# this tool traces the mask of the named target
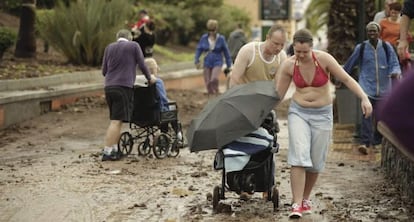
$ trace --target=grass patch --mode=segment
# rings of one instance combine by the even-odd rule
[[[154,48],[154,54],[158,55],[157,58],[158,56],[163,57],[161,58],[159,63],[162,64],[174,62],[186,62],[193,61],[194,57],[194,52],[178,52],[175,50],[171,50],[171,48],[166,47],[158,45],[155,45]]]

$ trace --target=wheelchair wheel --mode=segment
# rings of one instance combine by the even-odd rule
[[[216,212],[217,210],[218,205],[220,200],[220,192],[223,192],[219,186],[215,186],[213,190],[213,212]]]
[[[139,155],[143,155],[145,156],[149,154],[151,150],[150,142],[149,138],[146,138],[144,141],[139,144],[138,145],[138,151]]]
[[[171,146],[171,148],[169,152],[168,151],[168,156],[171,157],[177,157],[180,151],[180,148],[178,146],[178,140],[175,140]]]
[[[120,137],[119,141],[118,142],[118,149],[121,154],[127,156],[125,155],[129,155],[131,153],[133,145],[134,144],[133,139],[130,133],[128,132],[123,132]]]
[[[279,207],[279,192],[277,188],[276,187],[275,185],[272,190],[272,196],[271,196],[273,204],[274,210],[274,211],[278,211],[277,210]]]
[[[154,141],[153,150],[155,157],[159,159],[163,159],[163,158],[167,157],[170,147],[170,140],[168,136],[165,134],[163,133],[159,135],[154,137]]]

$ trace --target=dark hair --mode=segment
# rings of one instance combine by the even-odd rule
[[[289,57],[290,56],[294,55],[294,49],[293,45],[295,44],[291,43],[293,44],[290,44],[286,51],[286,53]]]
[[[149,20],[146,24],[146,25],[150,31],[154,31],[155,30],[155,26],[154,22],[150,21]]]
[[[148,12],[144,9],[143,9],[139,11],[139,14],[148,14]]]
[[[395,2],[390,4],[389,5],[389,9],[391,10],[400,11],[402,10],[402,6],[401,3],[397,2]]]
[[[313,43],[313,39],[312,34],[308,29],[301,29],[297,31],[296,31],[293,37],[293,43],[299,42],[300,43],[309,43],[312,47]]]

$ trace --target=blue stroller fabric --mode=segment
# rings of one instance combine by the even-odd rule
[[[250,160],[251,155],[258,153],[264,150],[268,149],[273,146],[273,137],[264,127],[259,127],[258,129],[244,136],[239,138],[232,142],[226,145],[223,149],[225,170],[226,173],[235,171],[239,171],[243,169]]]

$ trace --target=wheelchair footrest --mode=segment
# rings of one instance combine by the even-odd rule
[[[177,111],[175,110],[171,110],[173,111],[167,111],[161,112],[160,117],[160,119],[161,123],[174,121],[177,120]]]

